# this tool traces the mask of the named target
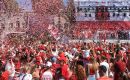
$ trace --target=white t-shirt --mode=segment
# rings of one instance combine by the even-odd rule
[[[83,50],[84,52],[84,56],[83,54],[84,58],[91,56],[90,55],[90,50]]]
[[[109,73],[108,69],[109,71],[109,64],[106,62],[104,61],[99,64],[102,65],[106,67],[107,69],[106,76],[108,76],[108,71]]]
[[[21,77],[20,75],[19,80],[32,80],[32,75],[27,73],[25,74],[21,74]]]
[[[65,55],[68,56],[69,60],[71,60],[75,57],[74,56],[67,52],[65,52]]]
[[[53,56],[57,57],[58,55],[58,51],[56,50],[57,51],[52,51]]]
[[[10,72],[10,75],[8,76],[14,77],[15,73],[15,66],[13,62],[11,64],[8,60],[7,63],[5,67],[5,71],[6,70]]]
[[[45,71],[42,76],[42,79],[40,80],[53,80],[53,76],[51,71],[47,70],[49,71]]]

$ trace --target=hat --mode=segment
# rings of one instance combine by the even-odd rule
[[[46,64],[46,67],[51,67],[52,65],[52,63],[48,61]]]
[[[45,50],[45,46],[44,45],[40,45],[37,47],[41,50]]]
[[[60,56],[59,61],[63,61],[66,62],[66,60],[67,62],[66,57],[61,57]]]
[[[65,57],[65,56],[64,52],[62,52],[58,55],[61,57]]]
[[[57,58],[55,57],[53,57],[51,58],[52,62],[56,62],[57,60]]]

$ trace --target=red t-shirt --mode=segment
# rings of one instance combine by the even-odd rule
[[[0,78],[0,80],[8,80],[9,76],[9,71],[4,71],[6,72],[3,72]]]
[[[40,65],[42,60],[41,56],[36,56],[36,64],[39,65]]]
[[[38,53],[41,58],[44,59],[46,56],[47,55],[43,52],[40,52]]]
[[[101,77],[96,80],[112,80],[112,78],[105,77]]]
[[[119,73],[121,72],[125,72],[126,68],[126,64],[122,61],[121,60],[115,63],[115,69],[114,80],[118,80],[120,77]],[[117,69],[119,70],[116,70]]]
[[[118,61],[117,63],[116,61],[116,65],[119,67],[119,71],[124,72],[125,72],[126,68],[126,63],[125,63],[122,61]]]
[[[45,46],[41,44],[42,45],[40,45],[37,47],[41,50],[45,50]]]
[[[60,64],[57,64],[53,63],[52,65],[52,69],[56,69],[60,67]]]
[[[64,80],[68,80],[69,79],[69,75],[68,68],[69,70],[68,65],[67,66],[66,64],[62,66],[62,76],[66,79]]]
[[[18,71],[19,72],[21,65],[20,61],[16,62],[15,65],[16,71]]]
[[[41,57],[42,56],[36,56],[36,61],[40,61],[39,62],[42,60]]]

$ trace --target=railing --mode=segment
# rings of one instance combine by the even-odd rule
[[[68,36],[72,39],[87,40],[85,39],[90,40],[130,40],[130,31],[97,31],[93,33],[90,31],[91,32],[86,34],[87,33],[83,33],[83,31],[81,32],[80,33],[76,35],[77,34],[73,34],[70,36]],[[89,32],[89,31],[85,31],[88,32]]]

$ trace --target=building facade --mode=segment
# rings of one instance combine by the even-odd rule
[[[129,21],[130,19],[130,8],[129,4],[130,6],[130,1],[128,0],[75,0],[75,4],[76,16],[76,20],[79,21],[97,21],[101,20],[99,21],[103,20],[104,22],[104,20],[109,21]]]
[[[0,43],[2,44],[4,40],[7,36],[9,34],[15,33],[17,34],[26,33],[26,30],[27,32],[29,26],[28,13],[26,12],[20,11],[22,12],[18,11],[18,5],[16,4],[14,3],[17,3],[10,0],[0,0],[0,40],[1,38]],[[12,8],[15,7],[14,9]],[[17,7],[15,6],[17,5]],[[9,7],[10,5],[10,9]]]
[[[5,13],[1,14],[0,19],[0,29],[4,31],[11,32],[9,33],[18,32],[25,32],[27,28],[27,21],[26,23],[27,19],[27,15],[26,17],[25,13],[13,14],[3,14]]]

